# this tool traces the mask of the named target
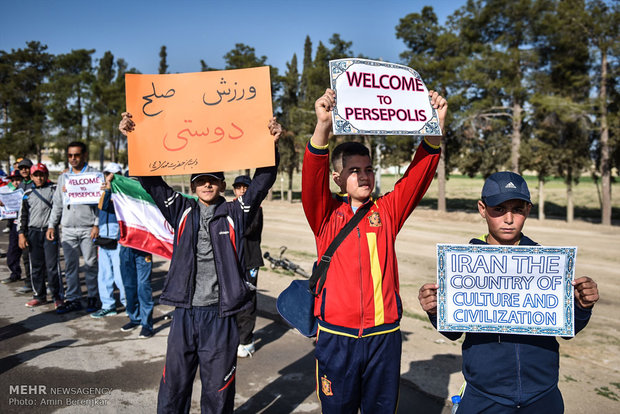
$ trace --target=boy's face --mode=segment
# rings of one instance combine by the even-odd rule
[[[233,186],[233,191],[236,198],[243,196],[246,192],[248,188],[248,186],[244,184],[237,184]]]
[[[375,183],[375,173],[369,156],[352,155],[343,160],[343,167],[341,172],[334,172],[333,175],[334,182],[340,187],[341,191],[347,193],[350,199],[352,204],[359,205],[367,200],[373,192]]]
[[[48,177],[47,175],[40,171],[36,171],[32,176],[32,179],[36,187],[40,187],[44,185],[47,181]]]
[[[478,201],[478,210],[482,217],[486,219],[489,233],[487,241],[489,244],[510,245],[515,245],[520,239],[520,235],[524,225],[525,221],[529,214],[531,209],[531,204],[525,201],[516,199],[506,201],[496,206],[487,206],[482,201]]]
[[[218,198],[221,192],[225,190],[226,183],[214,177],[205,175],[196,178],[191,184],[192,191],[195,192],[200,201],[207,205],[213,205]]]
[[[30,179],[30,167],[24,166],[20,166],[19,168],[19,172],[23,179],[28,180]]]

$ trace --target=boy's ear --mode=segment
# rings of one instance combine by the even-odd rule
[[[191,181],[190,186],[191,193],[195,193],[195,184],[196,183],[192,182]]]
[[[226,189],[226,182],[224,181],[222,181],[221,186],[221,190],[219,191],[224,192]]]
[[[340,180],[340,172],[334,171],[332,173],[332,178],[335,183],[338,187],[341,187]]]
[[[477,204],[479,213],[482,217],[486,219],[486,205],[480,200],[478,200]]]

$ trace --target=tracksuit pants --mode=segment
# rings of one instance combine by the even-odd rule
[[[28,248],[30,256],[31,274],[33,293],[34,298],[44,301],[46,300],[46,278],[47,280],[47,287],[49,287],[53,300],[57,300],[62,299],[64,293],[62,283],[60,278],[59,259],[59,248],[56,240],[52,241],[47,240],[46,235],[47,228],[28,228],[27,238],[29,246]]]
[[[157,413],[190,413],[192,386],[199,365],[202,388],[200,407],[202,413],[233,413],[234,405],[236,365],[237,360],[238,334],[234,316],[219,318],[218,313],[218,305],[204,307],[178,308],[174,310],[168,341],[165,364],[159,390]]]
[[[457,411],[458,414],[538,414],[542,413],[549,414],[560,414],[564,413],[564,403],[560,391],[557,386],[551,389],[532,402],[524,404],[519,404],[505,405],[491,399],[468,384],[466,387]]]
[[[98,271],[97,258],[97,248],[90,237],[91,227],[63,227],[62,232],[62,245],[65,263],[65,274],[67,286],[66,299],[70,301],[79,300],[82,296],[79,279],[79,264],[80,252],[84,258],[85,276],[85,281],[87,288],[87,295],[91,298],[98,298],[98,282],[97,275]]]
[[[357,414],[359,408],[362,414],[370,414],[395,413],[398,405],[402,340],[398,324],[386,325],[364,330],[360,338],[357,330],[333,326],[320,321],[315,354],[317,361],[317,393],[321,403],[323,414]]]
[[[11,219],[10,224],[9,241],[7,253],[7,267],[11,270],[10,277],[14,279],[20,279],[22,275],[22,272],[20,264],[20,258],[22,259],[25,271],[25,286],[31,287],[31,272],[28,248],[23,250],[19,248],[17,228],[17,223]]]
[[[253,332],[256,324],[257,308],[257,299],[256,288],[259,268],[249,270],[249,276],[250,282],[254,286],[254,290],[252,290],[251,306],[248,307],[236,314],[236,318],[239,334],[240,344],[245,345],[250,345],[253,341]]]

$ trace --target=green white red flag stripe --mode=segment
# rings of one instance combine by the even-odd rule
[[[174,230],[164,218],[151,197],[137,181],[117,175],[111,182],[112,198],[115,208],[117,220],[120,228],[120,244],[161,256],[168,259],[172,258],[172,253],[174,237]]]

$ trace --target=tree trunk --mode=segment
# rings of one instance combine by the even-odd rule
[[[374,162],[375,166],[375,186],[374,193],[381,196],[381,147],[384,143],[385,137],[381,136],[382,137],[377,137],[377,144],[375,148],[375,158]]]
[[[291,169],[288,173],[288,191],[287,198],[289,203],[292,203],[293,201],[293,169]]]
[[[602,51],[601,76],[600,96],[599,96],[601,116],[601,134],[600,138],[601,144],[601,156],[600,167],[602,194],[601,221],[603,225],[611,225],[611,216],[612,212],[611,199],[611,177],[610,160],[609,137],[609,129],[607,117],[606,89],[607,75],[607,54]]]
[[[572,187],[573,185],[572,181],[572,177],[567,178],[567,195],[566,216],[566,220],[568,223],[572,223],[574,219],[574,215],[573,194]]]
[[[519,174],[520,140],[521,142],[521,129],[522,109],[520,105],[515,98],[513,105],[512,127],[511,148],[511,168],[512,172]]]
[[[541,221],[545,220],[544,203],[544,182],[543,177],[539,177],[538,186],[539,197],[538,204],[538,217]]]
[[[445,149],[445,145],[442,140],[442,149],[437,169],[438,189],[437,210],[441,212],[447,212],[446,199],[446,176]]]
[[[284,201],[284,178],[282,175],[280,178],[280,200],[283,201]]]

